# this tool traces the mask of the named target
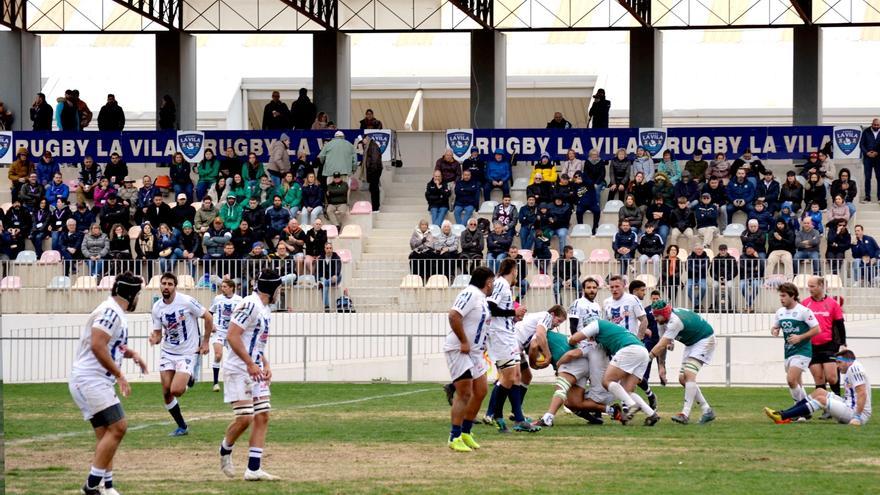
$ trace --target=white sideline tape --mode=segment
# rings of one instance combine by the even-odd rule
[[[374,400],[412,395],[437,390],[435,387],[430,389],[420,389],[403,392],[365,397],[347,400],[294,406],[284,409],[277,409],[278,411],[287,410],[300,410],[352,404],[366,402]],[[5,442],[7,446],[14,446],[55,441],[73,437],[94,435],[94,430],[83,430],[79,431],[42,435],[19,439]],[[147,423],[129,427],[128,432],[141,430],[153,427],[173,425],[173,421],[162,421],[164,422]],[[222,418],[230,418],[230,412],[207,415],[188,419],[186,423]]]

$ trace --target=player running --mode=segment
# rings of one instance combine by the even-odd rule
[[[641,340],[647,336],[648,322],[646,312],[639,298],[631,293],[627,293],[624,287],[624,279],[619,275],[615,275],[609,278],[609,288],[612,295],[603,302],[604,319],[623,327]],[[657,400],[656,396],[648,384],[647,380],[640,380],[638,387],[644,391],[649,404],[652,409],[657,409]]]
[[[836,366],[843,377],[845,396],[842,400],[838,395],[821,388],[817,388],[808,399],[803,399],[789,409],[782,411],[777,411],[764,407],[765,414],[778,424],[790,423],[792,419],[808,416],[819,409],[823,409],[834,419],[843,424],[858,426],[866,424],[872,415],[871,396],[871,385],[862,365],[856,358],[855,354],[848,349],[835,354]]]
[[[837,366],[835,362],[835,353],[846,349],[846,335],[843,311],[836,300],[826,295],[824,278],[813,276],[808,279],[808,290],[811,295],[802,302],[803,306],[811,310],[819,323],[819,333],[811,339],[812,355],[809,368],[817,388],[824,389],[828,386],[837,396],[841,396]],[[827,415],[822,417],[827,420]]]
[[[277,298],[282,282],[278,273],[270,269],[264,269],[258,276],[255,292],[245,297],[233,312],[228,328],[227,343],[231,351],[223,366],[224,376],[224,402],[231,403],[235,418],[228,427],[219,449],[221,471],[229,478],[235,477],[231,454],[234,445],[238,438],[252,425],[249,446],[248,466],[244,474],[244,481],[273,481],[281,479],[263,470],[260,464],[265,444],[271,407],[270,400],[270,385],[272,374],[269,361],[265,352],[270,329],[271,315],[271,305]]]
[[[812,347],[810,339],[819,333],[819,323],[812,311],[798,302],[798,289],[794,284],[786,282],[777,287],[782,307],[777,310],[774,317],[774,323],[770,333],[775,337],[782,333],[785,340],[784,350],[785,366],[787,381],[792,399],[797,403],[807,398],[802,382],[802,374],[809,369],[809,364],[812,358]]]
[[[688,425],[690,412],[695,400],[703,411],[699,423],[704,424],[715,420],[715,413],[702,394],[696,382],[697,375],[702,367],[711,363],[715,351],[716,341],[713,328],[703,319],[692,311],[681,308],[674,308],[663,300],[657,300],[651,307],[654,317],[658,323],[661,336],[650,352],[651,356],[662,359],[675,339],[685,345],[679,377],[679,381],[685,389],[684,404],[681,412],[671,417],[672,422]]]
[[[123,409],[113,387],[118,383],[121,395],[126,398],[131,392],[130,386],[121,369],[122,358],[132,359],[144,374],[148,372],[147,365],[137,352],[127,347],[128,339],[127,313],[135,310],[143,282],[141,278],[126,272],[116,278],[109,297],[91,312],[79,340],[79,348],[73,364],[69,386],[70,393],[86,420],[90,422],[97,438],[94,459],[87,479],[80,492],[85,495],[120,495],[113,485],[113,458],[127,430],[127,423]]]
[[[214,360],[212,365],[213,377],[213,392],[220,392],[219,379],[219,374],[231,316],[234,310],[243,299],[241,296],[235,293],[236,283],[229,279],[224,279],[220,285],[221,294],[216,296],[213,301],[209,311],[216,320],[215,330],[212,335],[210,341],[213,348]]]
[[[486,366],[483,356],[488,329],[490,314],[486,299],[493,291],[494,273],[486,267],[477,267],[471,274],[470,284],[459,293],[448,315],[450,327],[444,347],[447,363],[456,391],[451,408],[451,430],[447,446],[455,452],[469,452],[480,447],[471,434],[471,430],[487,391]]]
[[[647,416],[645,426],[653,426],[660,420],[660,416],[638,395],[633,392],[650,362],[648,351],[637,336],[632,334],[625,328],[604,320],[597,320],[590,323],[569,338],[569,344],[576,345],[585,339],[591,337],[613,357],[603,377],[602,385],[623,404],[619,419],[622,424],[628,424],[633,418],[636,412],[635,408],[641,409]]]
[[[156,301],[152,309],[153,330],[149,340],[151,345],[161,344],[161,351],[159,369],[165,407],[178,426],[169,436],[183,436],[188,434],[188,426],[182,415],[178,400],[186,391],[190,380],[194,375],[194,369],[199,356],[208,353],[208,343],[213,330],[213,317],[194,297],[177,293],[178,279],[173,273],[164,273],[160,280],[162,298]],[[198,318],[204,318],[205,338],[200,340]]]

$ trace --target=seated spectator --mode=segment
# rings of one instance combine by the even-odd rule
[[[221,165],[220,161],[215,155],[212,149],[205,149],[203,160],[199,162],[196,168],[198,176],[198,181],[195,189],[196,199],[200,201],[205,197],[209,189],[218,179]]]
[[[768,251],[766,271],[770,274],[775,274],[778,267],[781,263],[783,269],[782,273],[787,279],[791,279],[793,275],[793,256],[795,253],[795,232],[791,230],[787,222],[780,218],[776,220],[774,230],[768,235]],[[757,250],[752,251],[758,256]]]
[[[763,198],[768,210],[772,215],[779,211],[780,203],[779,199],[781,186],[774,178],[773,171],[769,169],[765,169],[763,173],[763,179],[758,181],[756,191],[756,198]]]
[[[571,123],[564,118],[561,112],[555,112],[552,120],[547,123],[546,128],[549,129],[569,129],[572,127]]]
[[[558,180],[557,184],[554,185],[552,193],[554,197],[558,196],[562,197],[564,203],[568,204],[573,209],[576,203],[576,192],[574,186],[571,182],[570,177],[566,174],[560,174]]]
[[[620,264],[620,274],[626,274],[628,270],[630,261],[634,258],[636,250],[638,246],[637,237],[636,233],[632,231],[628,220],[623,219],[619,221],[619,230],[615,235],[613,240],[612,247],[615,259],[619,260]]]
[[[824,180],[820,177],[818,173],[813,173],[809,175],[807,183],[804,187],[804,200],[806,204],[814,203],[818,203],[820,211],[827,209],[827,189]]]
[[[741,309],[745,313],[756,313],[755,309],[759,288],[761,287],[764,274],[764,262],[758,256],[753,246],[748,246],[740,257],[739,263],[740,283],[740,289],[744,299],[744,308]],[[774,254],[771,252],[771,259]],[[770,261],[768,257],[768,266]]]
[[[664,203],[671,208],[673,208],[675,203],[674,198],[674,191],[673,186],[669,183],[668,178],[664,173],[655,173],[653,185],[650,197],[655,197],[660,194],[664,199]]]
[[[15,198],[10,209],[6,212],[3,224],[7,233],[11,237],[7,248],[10,258],[14,259],[19,253],[25,249],[25,242],[33,226],[33,218],[29,211],[22,207],[20,198]]]
[[[630,177],[633,178],[636,174],[640,172],[643,174],[645,182],[653,182],[655,174],[657,170],[656,164],[652,158],[643,147],[639,146],[636,151],[636,156],[630,170]]]
[[[454,155],[451,149],[446,149],[442,157],[436,161],[434,170],[440,172],[443,184],[449,187],[460,179],[462,174],[462,166],[455,160]]]
[[[83,234],[77,230],[77,222],[71,218],[65,222],[65,229],[59,236],[56,250],[60,253],[62,260],[64,260],[65,276],[69,276],[71,272],[76,273],[75,260],[82,259],[81,249],[83,238]]]
[[[126,210],[127,212],[129,223],[136,218],[138,210],[137,207],[137,202],[138,190],[135,186],[135,181],[131,178],[127,177],[123,179],[123,187],[117,191],[119,202]]]
[[[318,182],[314,174],[310,174],[306,177],[306,181],[302,188],[302,209],[300,213],[300,224],[314,224],[323,213],[324,202],[323,204],[324,197],[323,188]]]
[[[231,195],[236,198],[237,203],[244,205],[246,204],[248,199],[252,196],[252,188],[245,180],[242,175],[235,174],[231,181],[227,181],[226,189],[224,193],[227,198]]]
[[[322,254],[324,246],[328,241],[327,231],[323,229],[323,221],[319,218],[306,233],[305,254],[305,263],[306,269],[310,274],[314,264],[314,260]]]
[[[50,236],[52,225],[51,217],[52,213],[45,198],[41,198],[37,208],[33,211],[32,216],[33,221],[29,237],[33,244],[35,253],[38,258],[42,256],[43,250],[43,241]]]
[[[679,288],[681,287],[681,264],[678,258],[679,249],[677,245],[672,244],[667,246],[665,255],[661,261],[662,267],[660,285],[669,301],[677,301]]]
[[[92,200],[94,195],[94,190],[97,186],[102,173],[99,167],[91,156],[85,156],[78,175],[77,202],[86,203],[87,199]]]
[[[491,200],[491,191],[497,188],[501,189],[503,195],[509,195],[510,190],[509,187],[512,173],[511,166],[502,149],[500,148],[495,150],[494,158],[486,165],[485,178],[485,182],[482,186],[483,200]]]
[[[45,187],[47,187],[56,173],[60,173],[60,167],[55,161],[50,151],[46,150],[41,157],[41,158],[36,165],[34,170],[37,175],[38,183]]]
[[[550,244],[554,231],[553,226],[554,220],[549,210],[551,206],[549,203],[541,203],[538,207],[534,225],[535,231],[535,237],[532,252],[532,258],[540,268],[542,274],[546,263],[537,260],[550,260],[552,256]]]
[[[707,181],[713,177],[719,179],[722,185],[726,185],[730,179],[731,175],[731,163],[726,158],[725,154],[721,152],[716,154],[715,159],[710,162],[706,170],[706,177]]]
[[[536,198],[533,196],[528,196],[526,204],[519,210],[518,217],[518,222],[520,226],[519,235],[522,249],[532,249],[535,241],[535,224],[538,212],[536,204]]]
[[[287,172],[275,193],[282,198],[282,207],[288,210],[291,218],[296,218],[302,205],[302,187],[296,180],[292,172]]]
[[[792,206],[791,202],[785,201],[781,206],[780,212],[777,216],[777,220],[781,219],[784,221],[792,232],[799,230],[800,226],[800,222],[796,215],[792,211]]]
[[[471,218],[468,222],[465,229],[460,236],[460,243],[461,251],[460,258],[463,260],[479,262],[483,260],[483,254],[485,241],[482,231],[477,228],[477,219]],[[470,272],[473,263],[465,263],[465,272]]]
[[[55,201],[55,208],[50,217],[49,221],[51,233],[51,249],[61,252],[60,240],[66,229],[67,220],[72,219],[72,213],[66,200],[59,199]],[[0,222],[3,219],[3,215],[0,215]]]
[[[542,173],[536,173],[533,178],[533,183],[527,186],[526,193],[527,197],[534,197],[536,201],[536,204],[540,205],[542,203],[552,201],[552,183],[548,181],[545,181]]]
[[[455,183],[455,196],[453,212],[456,223],[464,226],[479,206],[480,191],[478,185],[471,180],[471,176],[469,171],[464,171],[460,180]]]
[[[63,181],[61,173],[60,172],[55,174],[45,190],[45,198],[53,205],[58,198],[68,201],[70,191],[68,186]]]
[[[686,162],[684,170],[689,172],[693,180],[698,183],[702,183],[706,181],[707,176],[706,172],[708,168],[708,162],[703,159],[703,153],[701,149],[696,149],[693,154],[693,158]]]
[[[601,193],[607,185],[606,178],[607,174],[608,162],[601,159],[599,151],[594,148],[589,151],[587,160],[584,164],[583,177],[584,183],[592,182],[596,191],[596,197],[597,205],[600,201]]]
[[[487,265],[493,272],[497,272],[500,262],[507,257],[507,254],[512,243],[512,231],[505,231],[502,223],[496,221],[493,225],[493,231],[489,233],[487,241]]]
[[[615,157],[609,162],[609,169],[610,173],[608,185],[609,192],[607,200],[610,201],[616,198],[620,200],[624,199],[629,178],[631,175],[632,162],[627,156],[625,149],[619,148],[616,153]]]
[[[684,245],[689,245],[693,243],[694,231],[696,227],[696,218],[694,213],[688,205],[688,201],[686,197],[679,197],[677,200],[676,208],[672,210],[670,217],[670,222],[671,230],[668,239],[668,244],[679,244],[679,237],[684,236]]]
[[[705,192],[701,194],[699,205],[693,210],[695,217],[697,233],[704,248],[711,247],[715,237],[719,235],[718,221],[719,213],[718,207],[712,202],[712,198],[710,194]]]
[[[714,294],[713,308],[710,308],[710,312],[718,311],[728,313],[736,312],[736,308],[732,304],[733,299],[732,291],[735,286],[734,280],[739,276],[737,259],[728,252],[728,246],[725,244],[720,244],[718,254],[712,259],[711,264],[712,279],[711,282]]]
[[[268,175],[264,175],[259,180],[258,186],[252,190],[252,198],[257,198],[258,207],[264,209],[270,207],[272,204],[272,200],[275,195],[276,186]]]
[[[851,179],[851,174],[849,168],[842,168],[839,173],[837,179],[833,181],[830,187],[830,192],[832,197],[839,195],[843,196],[845,204],[846,204],[850,211],[850,216],[854,216],[856,211],[855,204],[855,200],[857,197],[858,191],[856,182]]]
[[[257,155],[254,153],[249,153],[248,158],[242,170],[241,176],[245,184],[251,189],[256,189],[260,182],[262,177],[267,177],[264,166],[258,159]]]
[[[754,203],[753,209],[748,212],[748,220],[754,219],[758,221],[759,225],[759,230],[766,233],[770,231],[774,222],[774,219],[772,214],[766,207],[765,203],[758,198]]]
[[[726,189],[729,202],[726,206],[727,219],[732,222],[734,213],[738,211],[742,211],[748,215],[752,204],[756,196],[755,186],[746,178],[746,170],[741,168],[736,174],[734,179],[728,182]]]
[[[541,173],[543,180],[551,186],[557,182],[557,172],[555,163],[552,162],[548,153],[543,152],[540,157],[539,161],[535,162],[531,174],[529,185],[533,184],[536,174]],[[498,155],[496,152],[496,158]]]
[[[241,204],[239,204],[237,198],[234,194],[230,193],[226,199],[226,203],[219,209],[219,216],[227,229],[232,230],[238,226],[243,214],[243,208]]]
[[[478,148],[472,147],[470,150],[470,155],[462,162],[461,167],[462,171],[466,170],[470,170],[472,180],[479,184],[482,189],[486,182],[486,170],[487,164],[480,156]]]
[[[701,189],[701,194],[708,193],[711,197],[711,203],[715,205],[718,210],[718,228],[723,231],[728,224],[728,220],[726,212],[726,205],[728,201],[726,190],[719,179],[717,177],[708,179]]]
[[[118,153],[112,152],[110,158],[110,162],[105,167],[104,172],[104,176],[109,178],[110,182],[116,187],[121,187],[124,179],[128,176],[129,171],[126,163]]]
[[[669,182],[674,186],[682,179],[682,171],[677,161],[672,157],[672,153],[668,150],[664,150],[662,154],[662,159],[657,165],[657,171],[665,174],[669,178]]]
[[[248,221],[242,218],[237,227],[232,230],[232,234],[231,241],[235,248],[235,253],[237,258],[243,258],[251,250],[253,243],[259,240],[257,233],[252,229],[251,229]]]
[[[282,274],[281,278],[284,285],[294,285],[298,277],[297,273],[296,260],[294,256],[290,254],[285,243],[280,242],[276,247],[274,252],[268,255],[271,262],[268,266]]]
[[[554,304],[561,304],[560,296],[560,292],[563,291],[569,296],[568,299],[573,300],[578,297],[578,284],[580,275],[579,266],[579,262],[574,256],[574,250],[572,246],[567,245],[562,248],[562,255],[555,263],[552,270],[552,274],[554,281]]]
[[[225,155],[220,160],[220,165],[218,171],[218,179],[221,178],[230,179],[233,175],[242,173],[242,159],[236,155],[233,146],[228,146],[225,150]]]
[[[843,264],[847,252],[851,250],[852,244],[851,236],[847,228],[848,221],[845,219],[836,219],[829,222],[827,234],[827,241],[825,257],[829,262],[831,273],[838,274]]]
[[[600,221],[600,207],[598,201],[598,192],[590,177],[585,174],[575,174],[574,179],[574,187],[576,199],[575,207],[576,219],[578,224],[584,224],[584,213],[589,211],[592,216],[592,231],[595,232],[598,228]]]
[[[88,234],[84,236],[80,250],[85,259],[90,275],[94,277],[101,277],[103,274],[104,260],[109,252],[109,239],[101,230],[100,224],[94,223],[90,226]]]
[[[17,198],[20,187],[26,182],[29,175],[35,171],[35,166],[30,160],[30,155],[27,148],[21,147],[17,151],[16,160],[9,165],[8,177],[10,181],[11,193],[11,197],[13,200]]]
[[[864,286],[871,286],[877,273],[878,259],[880,256],[880,247],[873,237],[864,234],[864,228],[861,224],[854,227],[855,237],[851,246],[853,262],[853,280],[856,287],[861,286],[864,280]]]
[[[452,225],[448,220],[443,222],[440,234],[434,238],[433,249],[440,265],[436,271],[448,277],[454,273],[453,265],[453,261],[459,258],[459,239],[457,235],[452,232]]]
[[[37,208],[40,200],[45,198],[45,188],[38,182],[36,173],[31,173],[26,181],[19,190],[18,196],[24,208],[33,213]]]
[[[431,224],[439,226],[444,221],[449,209],[450,190],[443,181],[441,171],[434,170],[432,180],[427,183],[425,194],[425,198],[428,204],[428,208],[431,218]]]
[[[324,246],[322,254],[316,259],[316,278],[318,281],[318,286],[322,293],[325,313],[330,311],[330,301],[329,296],[331,287],[334,287],[340,284],[342,280],[342,264],[340,256],[334,251],[331,243],[327,242]]]
[[[244,258],[243,264],[244,268],[244,275],[246,279],[251,281],[256,280],[263,269],[269,265],[268,261],[269,259],[266,250],[266,245],[261,241],[255,241],[252,245],[250,250]]]
[[[553,234],[558,237],[560,252],[567,243],[567,239],[572,211],[570,204],[566,203],[562,196],[555,196],[553,205],[548,208],[548,211],[552,220],[551,227]]]
[[[779,201],[782,204],[789,201],[792,214],[800,211],[804,198],[804,187],[796,180],[796,174],[793,170],[786,173],[786,178],[780,188]]]
[[[279,243],[286,244],[288,252],[293,256],[297,263],[297,273],[304,273],[305,250],[305,246],[308,239],[306,232],[302,229],[298,220],[293,217],[288,223],[287,227],[283,230],[279,237]]]
[[[84,234],[87,232],[91,224],[95,222],[96,218],[94,213],[83,203],[78,203],[77,206],[76,211],[72,212],[71,216],[77,223],[77,230]]]
[[[747,148],[744,151],[742,156],[734,161],[731,166],[730,172],[734,177],[739,169],[744,169],[746,172],[746,178],[756,186],[760,176],[763,176],[764,171],[766,170],[762,162],[757,156],[753,155],[751,150]]]
[[[583,173],[584,169],[584,161],[579,159],[577,153],[574,149],[569,149],[566,154],[566,160],[563,161],[560,166],[560,174],[563,174],[573,178],[575,174],[579,172]]]
[[[433,247],[434,243],[434,239],[426,220],[420,220],[419,224],[414,230],[410,238],[410,243],[411,252],[409,256],[410,263],[410,273],[421,276],[423,280],[427,280],[431,274],[428,269],[429,265],[427,261],[435,257]]]
[[[279,195],[275,195],[273,199],[273,205],[265,210],[265,216],[267,224],[266,233],[266,238],[272,240],[273,247],[278,242],[281,232],[288,224],[291,218],[290,212],[282,205],[282,199]]]
[[[818,159],[818,152],[811,152],[808,156],[807,161],[799,166],[802,170],[800,175],[805,179],[809,179],[809,176],[814,173],[818,173],[820,169],[821,165]]]
[[[99,181],[98,185],[94,188],[93,193],[94,205],[93,209],[98,212],[106,205],[108,197],[111,195],[116,195],[116,188],[110,183],[108,178],[102,177]]]
[[[214,206],[213,201],[210,196],[205,196],[199,209],[195,212],[193,224],[197,233],[202,234],[206,233],[215,219],[219,217],[219,210]]]
[[[342,176],[338,173],[334,173],[332,180],[327,186],[327,203],[326,214],[331,223],[337,226],[338,230],[341,230],[349,212],[348,199],[349,188],[347,183],[342,180]]]
[[[176,197],[176,204],[170,211],[171,222],[169,226],[176,231],[180,231],[184,222],[186,221],[193,222],[195,218],[196,212],[195,208],[190,204],[188,196],[184,193],[179,193]]]
[[[833,197],[833,202],[829,210],[830,220],[834,220],[841,219],[846,221],[850,220],[851,215],[849,207],[847,205],[843,196],[839,194]]]
[[[748,221],[746,229],[741,234],[741,244],[743,248],[749,245],[754,246],[758,256],[762,259],[766,259],[766,249],[767,233],[761,230],[758,221],[753,219]]]
[[[516,229],[515,227],[518,219],[518,212],[517,207],[511,204],[511,199],[509,195],[505,195],[500,203],[494,208],[492,218],[492,223],[499,222],[503,227],[503,231],[512,237],[515,233]]]
[[[192,165],[186,161],[182,153],[178,152],[173,155],[172,161],[169,165],[169,175],[174,193],[176,198],[179,194],[184,194],[189,202],[193,197],[193,184],[191,176]]]
[[[175,257],[179,259],[188,261],[191,272],[193,275],[195,271],[195,266],[192,262],[202,257],[203,253],[201,240],[201,236],[195,231],[191,222],[185,221],[182,225],[181,231],[177,236],[177,243],[175,249]]]
[[[109,234],[112,224],[119,223],[127,230],[130,225],[130,221],[129,210],[120,203],[116,194],[112,194],[107,197],[107,201],[103,208],[100,209],[100,214],[102,229]]]
[[[147,175],[143,177],[143,186],[138,190],[136,204],[138,210],[134,217],[137,222],[143,221],[148,210],[153,205],[154,197],[157,196],[161,196],[161,190],[157,187],[153,185],[151,177]]]
[[[794,257],[794,274],[797,275],[800,270],[800,260],[812,260],[812,272],[815,276],[819,271],[819,247],[821,239],[820,233],[815,229],[811,218],[807,217],[802,220],[801,225],[801,230],[796,233],[795,237],[796,251]]]
[[[627,195],[632,195],[634,198],[636,206],[643,209],[650,203],[653,196],[654,182],[646,182],[644,179],[644,173],[640,171],[636,173],[633,179],[627,184]]]
[[[828,185],[832,183],[837,172],[833,161],[825,151],[821,150],[817,152],[818,158],[819,168],[818,172],[822,180]]]
[[[693,248],[687,259],[687,273],[688,277],[686,285],[688,297],[692,303],[692,307],[694,311],[700,312],[704,309],[703,306],[707,290],[707,278],[710,259],[700,243],[696,243]]]
[[[654,197],[653,202],[646,208],[645,215],[646,222],[654,224],[655,231],[660,237],[665,245],[670,231],[670,223],[672,215],[672,211],[669,207],[665,205],[663,196],[659,196]]]
[[[159,262],[159,271],[163,273],[173,271],[176,265],[175,261],[177,257],[175,253],[175,249],[177,244],[177,239],[172,228],[168,225],[163,223],[159,225],[156,234],[155,248]]]
[[[618,221],[627,220],[630,226],[634,231],[637,236],[644,220],[644,211],[636,203],[635,198],[633,194],[627,194],[624,200],[624,204],[618,212]]]
[[[680,180],[676,182],[673,188],[673,193],[676,198],[684,196],[688,199],[689,208],[696,208],[699,203],[700,192],[697,183],[693,181],[690,172],[685,171],[680,174]]]
[[[808,208],[802,213],[801,217],[801,221],[805,218],[809,218],[812,220],[813,228],[817,230],[820,235],[824,233],[823,217],[821,209],[818,203],[812,202],[814,203],[808,203]]]
[[[233,234],[225,226],[221,218],[218,216],[212,219],[210,226],[203,234],[202,244],[205,258],[207,260],[219,259],[222,255],[225,244],[231,240]]]
[[[515,285],[519,287],[518,296],[514,298],[519,301],[525,296],[529,286],[527,278],[528,265],[523,256],[519,252],[519,248],[512,244],[508,251],[507,258],[517,261],[517,281]]]
[[[242,277],[243,273],[241,267],[240,257],[236,251],[234,243],[230,241],[225,244],[223,248],[223,255],[212,264],[220,275],[211,275],[210,280],[213,285],[217,285],[221,284],[223,280],[231,280],[238,286],[242,285]],[[245,290],[244,286],[241,290]]]
[[[645,226],[645,231],[639,239],[638,246],[640,269],[640,273],[653,273],[658,282],[660,279],[660,262],[664,247],[663,239],[655,230],[656,223],[650,220]],[[647,270],[651,264],[651,271]]]
[[[131,250],[131,241],[128,235],[127,229],[122,225],[117,223],[111,226],[109,238],[109,247],[108,260],[112,260],[112,265],[109,271],[114,274],[131,270],[131,261],[133,258]]]

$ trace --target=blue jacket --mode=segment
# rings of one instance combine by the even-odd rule
[[[455,197],[454,206],[463,206],[461,207],[471,206],[475,208],[479,208],[479,202],[481,191],[480,185],[472,180],[468,181],[460,180],[455,183]]]
[[[726,189],[728,198],[732,202],[735,200],[740,199],[744,200],[747,204],[752,202],[755,198],[755,188],[749,180],[745,179],[742,183],[738,183],[734,178],[728,184]]]
[[[637,237],[634,231],[625,232],[618,230],[614,237],[612,248],[615,253],[615,258],[619,258],[620,254],[616,251],[620,248],[623,247],[629,248],[633,257],[638,244],[637,241]]]
[[[69,187],[62,182],[61,184],[57,185],[52,182],[46,187],[46,192],[45,196],[47,200],[50,205],[54,205],[56,200],[60,197],[61,199],[67,200],[69,196]]]
[[[487,181],[508,181],[511,176],[511,168],[510,164],[506,159],[498,162],[493,159],[487,163],[485,173]]]
[[[71,218],[75,220],[77,224],[77,230],[80,232],[84,232],[88,230],[91,224],[95,222],[96,218],[95,214],[89,209],[87,209],[83,212],[81,212],[77,209],[78,210],[73,211]]]
[[[779,205],[780,183],[773,178],[769,185],[765,184],[763,180],[759,180],[757,184],[756,197],[763,197],[769,203],[773,205]]]
[[[530,207],[526,205],[519,209],[518,219],[519,223],[522,227],[526,227],[530,228],[533,226],[536,219],[537,207]]]
[[[47,165],[42,159],[37,162],[35,169],[37,176],[38,183],[46,186],[52,182],[55,173],[60,173],[60,169],[58,164],[54,160]]]
[[[861,240],[853,239],[851,249],[853,258],[856,259],[860,258],[864,256],[868,256],[871,258],[876,258],[880,257],[880,247],[874,238],[865,234]]]
[[[694,201],[698,200],[700,195],[698,185],[695,181],[689,180],[688,182],[680,181],[675,184],[673,188],[675,198],[683,196],[685,197],[690,201]]]
[[[863,129],[859,144],[863,157],[863,159],[870,159],[865,155],[869,151],[875,151],[880,152],[880,133],[876,139],[870,127]]]
[[[718,208],[714,203],[709,203],[708,206],[701,203],[693,209],[696,220],[697,229],[708,227],[718,227],[718,217],[719,213]]]
[[[276,209],[274,206],[267,208],[265,212],[269,230],[279,232],[283,230],[287,225],[290,219],[290,211],[283,207],[283,206]]]
[[[809,210],[805,210],[800,218],[810,217],[812,221],[814,227],[820,234],[824,234],[824,226],[822,220],[822,215],[821,211],[817,212],[813,212]],[[799,226],[796,230],[802,230]]]
[[[74,233],[70,233],[65,229],[60,238],[60,244],[62,249],[73,248],[79,253],[81,248],[83,237],[82,232],[78,231]]]
[[[323,205],[324,192],[321,186],[317,184],[302,186],[302,208],[310,207],[315,208]]]
[[[138,191],[137,198],[137,206],[140,208],[144,208],[149,207],[152,203],[155,196],[161,193],[160,189],[153,184],[149,189],[145,187],[141,187]]]
[[[759,222],[759,230],[764,232],[768,232],[774,228],[775,222],[773,215],[766,207],[762,212],[758,212],[753,209],[749,211],[748,220],[755,219]]]

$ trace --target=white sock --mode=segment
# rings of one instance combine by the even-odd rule
[[[552,423],[555,417],[552,413],[548,412],[543,415],[542,419],[545,423],[549,424]]]
[[[640,395],[633,393],[631,396],[633,400],[638,406],[647,416],[651,416],[654,414],[654,410],[650,408],[650,407]]]
[[[611,382],[608,387],[608,391],[611,393],[626,406],[632,408],[637,404],[633,399],[618,382]]]
[[[696,383],[688,380],[685,384],[684,404],[683,407],[682,412],[685,416],[689,416],[691,411],[694,400],[698,390]]]
[[[791,396],[796,403],[806,398],[806,395],[802,386],[798,385],[797,387],[790,387],[790,392]]]
[[[708,413],[711,409],[711,407],[705,399],[698,385],[694,381],[695,391],[696,389],[695,395],[695,399],[696,403],[700,405],[703,413]]]
[[[176,396],[175,398],[173,398],[171,402],[165,405],[166,409],[166,410],[170,410],[174,408],[178,403]]]

